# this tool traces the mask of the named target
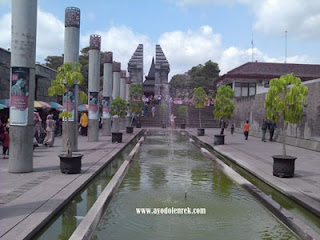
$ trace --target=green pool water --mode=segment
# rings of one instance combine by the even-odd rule
[[[209,239],[226,240],[235,239],[240,240],[274,239],[285,240],[300,239],[270,213],[247,192],[228,178],[213,162],[201,154],[199,150],[186,140],[184,136],[170,132],[153,132],[147,136],[129,169],[128,173],[120,186],[103,218],[97,228],[93,239]],[[161,214],[157,215],[137,213],[137,208],[148,208],[152,211],[156,208],[162,209],[183,208],[205,208],[205,214]]]

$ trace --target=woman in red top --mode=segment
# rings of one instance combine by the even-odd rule
[[[247,120],[244,126],[244,130],[245,140],[248,140],[249,130],[249,125],[248,120]]]
[[[4,133],[3,146],[3,159],[5,159],[5,156],[9,148],[9,130],[10,129],[6,128]]]

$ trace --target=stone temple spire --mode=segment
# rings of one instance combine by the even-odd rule
[[[133,84],[138,83],[142,84],[143,82],[143,44],[139,44],[136,50],[133,55],[128,64],[128,71],[130,74],[131,81]]]
[[[156,45],[156,54],[155,73],[155,94],[157,95],[161,94],[163,97],[167,97],[169,93],[168,84],[168,75],[170,71],[170,66],[168,61],[160,45]]]

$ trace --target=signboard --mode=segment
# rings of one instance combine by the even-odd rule
[[[90,92],[89,95],[89,114],[88,118],[91,119],[95,120],[99,119],[98,102],[98,92]]]
[[[11,93],[10,116],[10,125],[27,126],[28,116],[28,111],[29,105],[28,107],[29,95],[29,68],[19,67],[12,67],[11,86]]]
[[[110,97],[103,97],[102,102],[103,118],[110,118],[110,104],[111,103],[110,99],[111,101]]]

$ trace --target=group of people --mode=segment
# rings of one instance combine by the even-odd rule
[[[261,126],[262,132],[262,141],[265,142],[266,142],[266,133],[268,129],[269,131],[269,137],[270,135],[269,141],[273,141],[274,132],[276,127],[276,123],[272,122],[273,121],[266,119],[268,118],[264,118]],[[248,140],[249,132],[249,122],[248,119],[244,125],[244,132],[245,140]],[[233,134],[234,129],[234,125],[232,125],[231,128],[231,133]]]
[[[42,124],[42,120],[39,113],[38,112],[34,112],[34,129],[33,134],[34,132],[33,139],[33,146],[36,147],[38,146],[40,142],[41,134],[43,131],[45,134],[45,136],[43,141],[43,145],[45,146],[52,147],[54,143],[55,134],[56,128],[56,122],[53,118],[53,115],[51,114],[47,115],[45,124],[45,128],[43,128]]]

